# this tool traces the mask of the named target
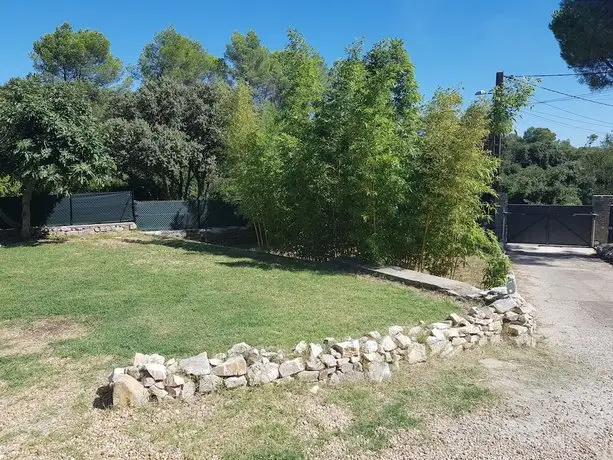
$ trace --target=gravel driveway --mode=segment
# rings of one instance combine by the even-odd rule
[[[543,340],[537,349],[541,348],[542,357],[528,365],[521,358],[512,360],[488,358],[482,360],[490,375],[492,385],[501,389],[507,397],[493,409],[453,420],[447,417],[437,418],[433,424],[431,436],[425,440],[409,439],[409,435],[400,435],[385,458],[422,459],[613,459],[613,267],[597,259],[591,249],[545,248],[524,245],[513,247],[511,253],[520,293],[537,307],[540,330]]]

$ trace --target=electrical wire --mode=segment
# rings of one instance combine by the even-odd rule
[[[603,120],[597,119],[590,117],[565,109],[556,106],[549,103],[545,101],[541,101],[534,99],[532,100],[537,103],[543,104],[556,109],[576,116],[598,122],[599,123],[604,123],[608,124],[608,122]]]
[[[505,75],[506,78],[534,78],[557,77],[577,76],[600,75],[613,73],[613,69],[609,71],[592,72],[572,73],[545,74],[537,74],[515,75]]]
[[[563,95],[572,98],[601,105],[606,106],[613,107],[613,104],[610,104],[599,101],[594,100],[585,98],[580,96],[574,95],[544,87],[539,85],[536,85],[540,88],[544,90]]]
[[[575,122],[587,124],[593,126],[599,126],[607,128],[613,129],[613,123],[601,124],[588,121],[584,121],[579,119],[567,117],[562,116],[545,112],[541,112],[536,110],[530,110],[530,113],[535,113],[549,116]]]
[[[520,111],[525,114],[526,114],[558,124],[567,127],[583,130],[591,133],[608,134],[607,132],[603,131],[597,131],[593,130],[583,127],[572,125],[535,114],[529,111],[523,110]]]

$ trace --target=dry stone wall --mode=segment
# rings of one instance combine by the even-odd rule
[[[444,321],[407,328],[397,325],[389,327],[385,334],[373,331],[358,339],[348,337],[338,341],[328,337],[321,343],[300,342],[291,353],[256,348],[244,343],[235,344],[226,352],[210,356],[206,352],[184,359],[168,359],[156,354],[148,355],[136,353],[131,366],[114,369],[108,379],[113,395],[113,406],[118,407],[141,405],[151,401],[190,400],[198,393],[205,394],[225,389],[283,383],[296,380],[333,385],[343,381],[368,379],[377,383],[389,379],[402,362],[412,365],[425,362],[435,356],[449,357],[469,348],[499,343],[505,338],[520,346],[535,346],[534,308],[516,294],[508,294],[505,287],[481,292],[471,298],[481,301],[481,305],[473,307],[465,314],[452,314]]]
[[[122,223],[96,224],[86,225],[76,225],[52,227],[44,227],[41,231],[48,235],[60,236],[79,235],[83,235],[113,232],[120,232],[134,230],[137,228],[136,223],[132,222],[124,222]]]

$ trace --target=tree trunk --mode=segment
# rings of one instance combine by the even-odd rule
[[[33,191],[33,184],[29,183],[25,183],[23,191],[22,199],[21,222],[22,220],[21,229],[21,236],[23,239],[27,239],[31,238],[32,234],[31,227],[31,202]]]

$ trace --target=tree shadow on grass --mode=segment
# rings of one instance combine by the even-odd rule
[[[262,270],[281,270],[297,272],[302,271],[309,271],[321,274],[351,274],[357,272],[356,268],[350,264],[342,262],[316,262],[291,258],[284,256],[271,254],[252,249],[238,248],[182,239],[163,237],[155,237],[146,240],[129,238],[124,239],[125,242],[146,245],[158,245],[186,251],[197,254],[220,256],[241,260],[229,261],[218,261],[217,265],[240,268],[256,268]]]

